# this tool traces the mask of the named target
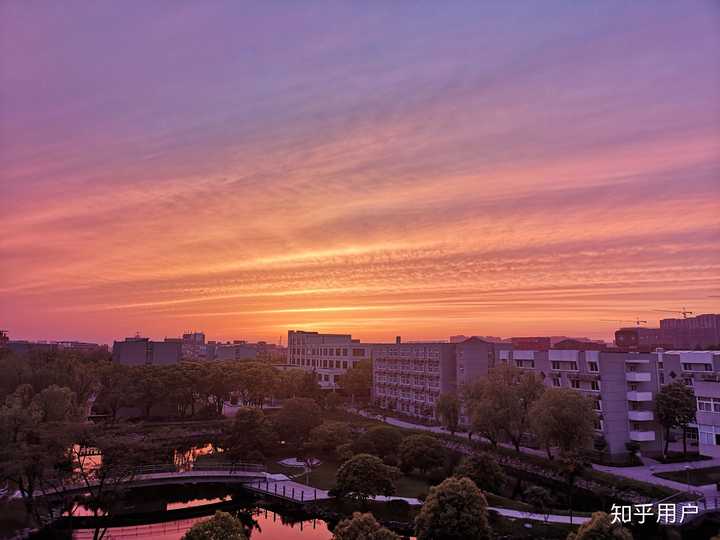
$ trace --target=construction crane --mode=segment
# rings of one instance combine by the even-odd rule
[[[652,311],[671,313],[682,314],[684,319],[686,319],[688,315],[692,315],[694,313],[691,311],[689,311],[684,307],[683,306],[681,310],[670,310],[662,309],[658,310],[658,309]]]
[[[637,319],[631,320],[608,319],[601,319],[601,321],[606,322],[626,323],[629,322],[633,323],[637,326],[639,327],[643,324],[647,324],[648,321],[639,319],[639,316]]]

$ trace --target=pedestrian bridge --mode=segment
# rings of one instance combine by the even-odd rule
[[[196,465],[184,470],[179,470],[172,464],[143,465],[135,468],[127,473],[124,479],[118,478],[118,482],[127,488],[158,486],[174,484],[191,484],[234,483],[241,484],[250,491],[290,501],[301,503],[330,498],[327,491],[318,489],[293,481],[284,475],[268,473],[263,465],[248,463],[237,463],[235,464],[218,464]],[[99,487],[101,482],[95,480],[66,485],[50,491],[38,492],[36,496],[70,495],[89,492]]]

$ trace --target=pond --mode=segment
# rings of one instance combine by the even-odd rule
[[[179,485],[170,487],[155,487],[130,490],[119,504],[115,505],[107,514],[112,518],[104,538],[109,539],[135,538],[173,540],[180,539],[193,524],[209,518],[218,509],[237,515],[249,529],[251,540],[282,540],[287,539],[326,540],[332,537],[327,523],[320,519],[314,519],[293,508],[276,508],[250,497],[240,489],[222,485],[195,486],[187,485]],[[53,531],[59,536],[81,540],[93,538],[94,528],[88,517],[92,515],[90,511],[82,506],[78,506],[73,513],[75,517],[63,524],[63,531]]]

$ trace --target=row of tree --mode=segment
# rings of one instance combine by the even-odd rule
[[[561,454],[575,453],[580,449],[588,449],[594,439],[602,447],[603,437],[595,438],[595,427],[598,416],[595,406],[595,399],[570,388],[547,388],[540,377],[533,372],[509,366],[501,366],[490,371],[487,377],[481,378],[463,387],[459,396],[452,394],[441,395],[436,405],[437,416],[451,432],[458,431],[462,413],[466,416],[470,433],[478,433],[496,446],[503,441],[511,442],[518,452],[530,435],[538,443],[547,449],[548,455],[552,459],[551,448],[557,448]],[[683,434],[683,453],[687,452],[687,438],[688,426],[695,421],[697,406],[693,389],[679,379],[661,387],[655,398],[655,411],[657,420],[665,430],[665,455],[671,438],[671,430],[678,428]]]

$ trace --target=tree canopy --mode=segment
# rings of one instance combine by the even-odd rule
[[[664,453],[667,454],[671,429],[677,427],[683,429],[683,453],[687,452],[686,438],[688,424],[695,422],[697,405],[693,389],[680,380],[664,385],[655,396],[655,409],[658,422],[665,428],[665,440]]]
[[[364,513],[354,512],[351,519],[345,519],[340,521],[333,531],[333,540],[400,540],[400,536],[381,525],[374,517],[372,513]]]
[[[365,500],[370,497],[380,495],[393,495],[395,491],[395,481],[400,476],[397,468],[385,465],[379,457],[368,454],[357,454],[341,465],[336,474],[336,484],[335,491],[340,495],[361,500]]]
[[[567,540],[633,540],[633,536],[629,530],[625,528],[619,523],[613,524],[608,514],[604,512],[593,512],[590,520],[582,524],[577,531],[568,535]]]
[[[485,540],[490,538],[491,533],[488,525],[487,508],[487,503],[482,493],[470,479],[450,477],[437,486],[432,487],[416,519],[415,526],[417,540]]]
[[[559,448],[562,453],[568,453],[589,447],[593,440],[595,421],[597,417],[592,399],[575,390],[567,388],[548,388],[533,406],[531,415],[533,431],[541,443],[547,448],[555,446]]]
[[[217,511],[213,517],[195,524],[188,530],[181,540],[247,540],[247,536],[241,521],[237,518],[227,512]]]

